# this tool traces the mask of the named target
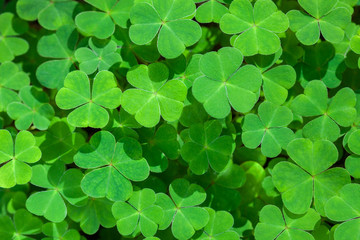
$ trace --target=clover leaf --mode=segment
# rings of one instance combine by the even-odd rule
[[[225,47],[216,52],[211,52],[204,54],[200,60],[200,70],[205,76],[198,77],[194,82],[192,88],[192,92],[197,101],[203,104],[206,111],[209,115],[215,118],[224,118],[230,113],[231,107],[238,112],[245,113],[251,110],[259,98],[259,90],[261,86],[261,71],[252,65],[247,65],[240,67],[242,63],[243,59],[241,52],[235,48]]]
[[[94,36],[100,39],[105,39],[109,37],[114,33],[116,24],[123,28],[126,28],[129,17],[129,12],[133,4],[134,0],[106,0],[102,1],[94,0],[87,0],[85,1],[104,12],[94,11],[85,11],[78,14],[75,18],[75,23],[78,28],[80,32],[87,36]]]
[[[356,117],[356,111],[355,107],[356,101],[356,96],[352,89],[348,88],[343,88],[339,90],[331,100],[329,104],[327,89],[323,82],[315,80],[308,83],[308,84],[305,88],[304,93],[297,96],[292,102],[290,106],[294,113],[298,114],[305,117],[310,117],[319,116],[306,124],[303,129],[303,134],[304,136],[313,140],[322,139],[326,139],[334,142],[340,135],[340,129],[338,125],[345,127],[351,126]]]
[[[348,145],[351,151],[356,154],[359,155],[360,155],[360,130],[357,130],[350,134],[348,141]]]
[[[293,121],[293,115],[290,109],[284,106],[278,106],[270,102],[265,101],[259,105],[258,112],[258,116],[252,113],[245,115],[243,128],[242,141],[247,148],[254,149],[261,145],[261,153],[268,157],[275,157],[279,155],[283,149],[285,149],[289,142],[294,138],[294,134],[291,129],[286,127]]]
[[[196,20],[201,23],[208,23],[212,22],[219,23],[219,22],[221,18],[224,14],[228,13],[228,9],[227,8],[224,4],[224,0],[195,0],[195,2],[204,2],[197,8],[196,13]]]
[[[334,233],[334,238],[337,240],[343,240],[347,239],[351,240],[355,240],[359,234],[360,224],[360,201],[359,203],[360,195],[360,184],[348,184],[342,187],[339,192],[327,201],[325,208],[326,216],[330,219],[334,221],[343,222],[336,229]]]
[[[9,188],[13,187],[17,184],[25,184],[31,180],[32,174],[32,169],[27,163],[34,163],[40,160],[41,156],[41,152],[39,148],[35,146],[35,139],[31,132],[26,131],[22,131],[17,134],[15,138],[15,144],[11,134],[8,130],[0,129],[0,165],[1,163],[0,172],[0,187],[5,188]]]
[[[82,190],[88,195],[92,197],[99,198],[106,197],[113,201],[125,201],[132,195],[133,189],[132,185],[130,181],[143,181],[149,176],[149,166],[145,159],[142,156],[141,145],[134,139],[127,137],[121,139],[116,142],[115,138],[110,132],[104,131],[99,131],[92,136],[89,143],[80,148],[78,152],[74,157],[74,161],[77,166],[88,169],[94,169],[86,174],[81,183]]]
[[[197,206],[205,201],[206,197],[206,193],[203,188],[196,184],[190,184],[190,182],[184,179],[176,179],[169,185],[169,191],[171,198],[167,195],[163,193],[158,193],[156,196],[156,204],[164,209],[164,216],[162,221],[159,226],[160,230],[166,229],[171,225],[171,230],[174,237],[178,239],[189,239],[194,235],[196,230],[199,230],[207,225],[209,218],[209,214],[205,209]]]
[[[15,63],[11,62],[5,62],[0,65],[0,100],[1,98],[0,105],[0,112],[5,111],[8,105],[13,102],[19,102],[20,100],[17,93],[13,90],[19,90],[25,86],[29,85],[30,81],[29,76],[25,73],[21,71]]]
[[[233,149],[232,145],[233,141],[231,137],[226,135],[221,136],[222,127],[220,122],[216,120],[206,122],[205,124],[195,124],[190,127],[189,132],[190,141],[186,142],[181,149],[181,155],[185,161],[189,162],[189,166],[192,172],[198,175],[204,174],[208,170],[209,166],[216,172],[221,172],[227,165],[230,159]]]
[[[68,223],[65,221],[58,223],[49,222],[44,224],[42,228],[42,232],[48,237],[44,238],[42,239],[44,240],[49,240],[53,239],[60,240],[80,240],[80,235],[78,231],[74,229],[68,229]]]
[[[296,164],[284,161],[276,164],[272,171],[272,175],[274,184],[281,194],[282,199],[285,207],[295,214],[303,214],[310,208],[313,198],[316,211],[322,215],[325,215],[324,208],[325,202],[339,191],[341,187],[350,182],[350,177],[348,172],[342,168],[333,168],[329,169],[338,159],[338,152],[334,144],[327,140],[318,140],[314,142],[308,139],[299,138],[290,142],[287,147],[287,151],[290,157]]]
[[[0,14],[0,53],[1,51],[0,58],[0,63],[7,61],[11,61],[17,56],[25,54],[29,50],[29,45],[27,41],[23,39],[18,37],[20,35],[26,32],[28,28],[27,22],[22,21],[14,16],[14,14],[9,12],[4,13]]]
[[[320,216],[315,210],[311,208],[305,213],[301,215],[293,214],[284,208],[282,212],[277,206],[271,205],[267,205],[262,208],[260,215],[260,221],[257,225],[255,229],[255,238],[259,240],[273,240],[278,239],[289,240],[293,239],[314,240],[314,237],[307,231],[314,230],[315,226],[320,220]]]
[[[113,74],[108,71],[100,71],[91,83],[87,75],[82,71],[77,70],[68,74],[64,82],[64,87],[60,89],[56,96],[56,104],[62,109],[67,109],[65,110],[76,108],[66,117],[70,125],[77,127],[85,127],[100,128],[105,127],[109,120],[109,115],[105,108],[112,109],[117,108],[120,104],[120,100],[122,92],[117,86],[117,82]]]
[[[133,129],[139,128],[142,126],[135,120],[134,116],[133,116],[128,113],[122,108],[119,111],[115,109],[111,110],[112,114],[110,116],[110,120],[108,124],[103,130],[105,130],[109,131],[114,135],[116,139],[119,139],[123,137],[131,137],[137,139],[139,139],[139,134]]]
[[[301,43],[305,45],[313,45],[320,39],[320,31],[325,40],[334,43],[342,41],[344,37],[344,30],[351,20],[351,13],[346,8],[333,6],[339,1],[335,0],[324,1],[320,0],[298,0],[299,3],[304,10],[312,16],[310,16],[303,12],[296,10],[292,10],[287,13],[287,15],[290,21],[290,29],[296,33],[296,36]]]
[[[19,95],[22,102],[13,102],[9,104],[7,108],[7,112],[10,117],[15,120],[15,124],[16,128],[20,130],[24,130],[28,129],[32,124],[34,128],[41,130],[46,130],[50,124],[50,122],[53,117],[55,113],[53,107],[49,103],[49,98],[47,94],[40,89],[33,86],[25,86],[20,90]]]
[[[117,46],[114,41],[101,41],[94,38],[90,38],[88,43],[90,48],[82,47],[84,48],[78,48],[75,52],[75,56],[76,60],[80,63],[79,67],[81,71],[83,71],[88,75],[93,73],[97,70],[100,71],[107,70],[116,63],[120,63],[121,59],[120,55],[116,52]]]
[[[227,34],[238,34],[234,41],[233,46],[239,49],[244,56],[251,56],[256,54],[269,55],[278,51],[281,47],[281,43],[277,33],[283,33],[289,28],[289,20],[283,12],[279,10],[273,1],[269,0],[259,0],[255,2],[254,7],[249,0],[235,0],[230,4],[229,11],[231,13],[227,13],[220,19],[220,29]]]
[[[126,202],[115,202],[112,208],[112,212],[114,216],[117,221],[117,228],[120,234],[126,236],[132,234],[137,231],[139,231],[146,237],[150,237],[154,235],[157,231],[158,225],[162,219],[163,215],[163,211],[161,207],[154,205],[156,198],[155,192],[151,189],[146,188],[134,192],[130,199]]]
[[[187,89],[183,82],[175,79],[168,81],[169,73],[168,69],[163,63],[153,63],[148,66],[144,65],[140,65],[130,70],[127,75],[127,79],[130,84],[137,88],[130,88],[124,92],[121,100],[122,102],[122,106],[126,111],[135,116],[135,119],[142,125],[146,127],[154,127],[160,120],[160,114],[164,120],[171,122],[179,119],[184,105],[183,102],[186,99]]]
[[[33,169],[34,174],[31,179],[31,183],[36,186],[47,189],[46,191],[40,191],[32,194],[26,201],[26,208],[32,213],[39,216],[43,216],[50,221],[58,223],[63,221],[67,214],[67,208],[64,199],[72,205],[81,206],[87,203],[87,196],[82,191],[80,187],[80,183],[83,177],[82,172],[78,169],[70,169],[66,171],[63,162],[58,161],[51,165],[39,164],[34,166]]]
[[[143,45],[151,42],[158,34],[157,41],[158,51],[163,57],[172,59],[178,57],[184,52],[185,48],[194,44],[201,38],[201,29],[198,23],[190,19],[194,16],[196,9],[195,4],[193,0],[153,0],[149,3],[145,2],[137,2],[132,8],[130,12],[130,17],[131,25],[129,29],[129,34],[131,41],[138,45]]]

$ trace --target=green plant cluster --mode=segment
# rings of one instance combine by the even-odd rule
[[[0,240],[56,239],[61,240],[110,239],[183,240],[360,240],[360,0],[39,0],[0,0]]]

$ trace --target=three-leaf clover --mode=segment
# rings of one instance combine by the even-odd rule
[[[0,172],[0,187],[5,188],[9,188],[13,187],[17,184],[24,184],[30,181],[32,174],[32,168],[26,163],[34,163],[38,161],[41,157],[41,152],[39,148],[35,144],[35,139],[31,132],[26,131],[22,131],[17,134],[14,142],[11,133],[7,130],[2,129],[0,132],[0,165],[1,163]]]
[[[19,95],[22,102],[13,102],[9,104],[7,108],[7,112],[10,117],[15,120],[15,124],[16,128],[20,130],[24,130],[28,129],[32,124],[34,128],[41,130],[46,130],[50,124],[51,120],[54,116],[55,113],[53,107],[49,103],[49,98],[47,94],[39,88],[32,86],[25,86],[20,90]]]
[[[249,0],[234,0],[231,4],[229,8],[230,13],[226,13],[220,20],[220,29],[227,34],[240,34],[234,39],[233,46],[241,50],[244,56],[251,56],[256,54],[269,55],[278,51],[281,47],[280,39],[277,35],[277,33],[283,33],[288,29],[289,25],[288,19],[284,13],[279,10],[274,2],[270,0],[259,0],[255,2],[254,7]]]
[[[92,197],[99,198],[106,197],[113,201],[125,201],[132,195],[133,189],[132,185],[130,181],[144,181],[149,175],[149,166],[145,159],[142,156],[142,151],[141,146],[134,138],[125,137],[116,141],[115,137],[110,132],[104,131],[99,131],[92,136],[89,143],[80,148],[78,152],[74,157],[75,164],[80,167],[93,170],[87,173],[81,182],[81,188],[86,194]]]
[[[231,112],[231,107],[238,112],[246,113],[252,109],[259,97],[259,91],[262,82],[261,71],[252,65],[245,65],[240,68],[243,60],[243,57],[240,51],[234,48],[226,47],[216,52],[211,52],[204,54],[200,60],[200,70],[205,76],[198,77],[194,82],[192,88],[192,92],[197,101],[203,104],[206,111],[209,115],[215,118],[224,118]]]
[[[293,121],[293,115],[290,109],[284,106],[278,106],[270,102],[266,101],[259,105],[258,112],[258,116],[252,113],[246,115],[244,119],[242,138],[243,143],[247,148],[254,149],[258,147],[261,143],[261,152],[268,157],[275,157],[279,155],[283,149],[285,149],[289,142],[294,138],[294,134],[291,129],[286,127]]]
[[[49,222],[44,224],[42,228],[42,232],[48,237],[44,238],[42,239],[44,240],[80,240],[80,235],[78,231],[74,229],[68,229],[68,222],[64,221],[59,223]]]
[[[310,16],[303,12],[296,10],[292,10],[287,13],[287,15],[290,21],[290,29],[296,33],[296,36],[301,43],[305,45],[313,45],[320,39],[320,31],[325,40],[334,43],[342,41],[344,37],[344,28],[351,22],[351,13],[346,8],[340,7],[336,7],[337,0],[329,0],[325,1],[321,0],[299,0],[298,2],[305,11],[311,15]]]
[[[221,135],[222,130],[222,126],[220,122],[216,120],[206,122],[205,124],[195,124],[190,127],[189,132],[190,141],[187,142],[182,146],[181,153],[182,158],[186,161],[189,162],[189,166],[192,172],[199,175],[204,174],[208,170],[209,166],[216,172],[221,172],[227,165],[230,159],[233,149],[233,140],[230,136],[226,135]]]
[[[134,233],[135,232],[139,231],[146,237],[150,237],[154,235],[157,231],[158,225],[161,221],[163,217],[163,211],[161,207],[154,205],[156,198],[155,192],[151,189],[146,188],[134,192],[131,197],[127,202],[115,202],[112,208],[112,212],[114,216],[117,221],[117,228],[120,234],[126,236]]]
[[[171,225],[171,230],[174,237],[178,239],[188,239],[192,237],[196,231],[206,226],[209,220],[209,214],[205,209],[198,206],[204,202],[206,198],[206,193],[203,188],[196,184],[190,184],[189,180],[181,179],[176,179],[169,185],[169,191],[171,198],[167,195],[163,193],[158,193],[156,197],[156,204],[164,209],[164,216],[159,226],[159,230],[163,230],[167,228]]]
[[[168,81],[169,71],[165,64],[159,63],[153,63],[148,66],[144,65],[139,65],[128,72],[127,79],[130,84],[137,88],[130,88],[124,92],[121,100],[122,102],[122,106],[126,111],[135,116],[135,119],[142,125],[146,127],[154,127],[160,120],[160,114],[163,119],[170,122],[178,120],[180,118],[187,92],[187,88],[183,82],[175,79]]]
[[[227,1],[221,0],[195,0],[196,3],[202,3],[196,10],[196,20],[201,23],[208,23],[212,22],[219,23],[219,22],[221,18],[224,14],[228,13],[227,7],[223,4]]]
[[[175,58],[179,56],[184,52],[185,48],[195,44],[200,39],[202,31],[198,23],[190,19],[195,15],[196,7],[193,0],[152,0],[150,3],[146,2],[140,2],[135,4],[130,11],[130,20],[132,24],[129,29],[129,34],[130,38],[135,44],[142,45],[149,43],[158,35],[157,42],[158,50],[161,55],[166,58]]]
[[[318,140],[314,142],[308,139],[298,138],[290,142],[287,147],[288,156],[297,164],[285,161],[280,162],[273,168],[272,173],[273,183],[280,193],[284,204],[287,209],[296,214],[303,214],[310,208],[313,198],[316,211],[322,215],[325,215],[324,208],[325,202],[338,192],[341,187],[350,182],[350,177],[348,172],[342,168],[330,168],[338,159],[338,152],[334,144],[327,140]]]
[[[113,74],[108,71],[101,71],[97,74],[92,82],[91,82],[86,74],[82,71],[77,70],[68,74],[64,82],[64,87],[60,89],[56,96],[56,103],[59,108],[68,110],[75,108],[68,116],[67,119],[70,124],[76,127],[84,127],[101,128],[106,126],[109,120],[109,114],[105,108],[112,109],[116,108],[120,105],[121,93],[122,95],[121,89],[117,87],[117,82]]]

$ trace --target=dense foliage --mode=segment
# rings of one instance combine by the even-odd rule
[[[0,239],[82,240],[86,239],[209,240],[360,240],[360,0],[39,0],[0,0]]]

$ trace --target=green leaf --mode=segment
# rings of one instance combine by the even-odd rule
[[[221,0],[220,1],[216,0],[210,0],[203,3],[197,8],[196,13],[196,20],[201,23],[208,23],[212,22],[219,23],[219,22],[221,18],[224,14],[228,13],[228,9],[223,4]]]

